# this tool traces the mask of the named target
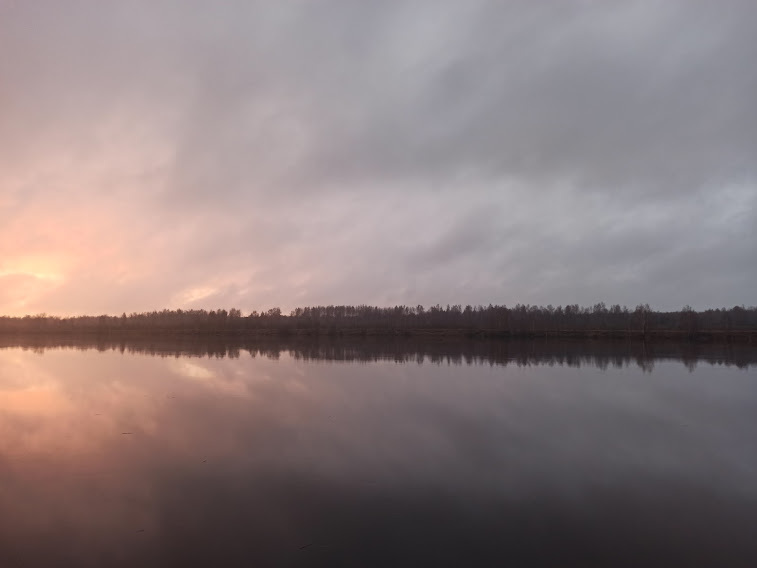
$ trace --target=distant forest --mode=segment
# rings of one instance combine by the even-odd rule
[[[757,307],[736,307],[696,311],[688,306],[673,312],[653,311],[646,303],[631,309],[616,304],[609,307],[601,302],[589,307],[582,307],[575,304],[555,307],[518,304],[511,308],[503,305],[473,306],[451,305],[378,307],[365,305],[353,306],[320,306],[297,308],[285,316],[278,307],[245,315],[239,309],[199,310],[165,310],[117,316],[102,315],[96,316],[56,317],[43,314],[20,317],[0,316],[0,334],[65,334],[78,333],[108,335],[163,334],[261,335],[461,335],[475,337],[533,337],[537,336],[584,337],[682,337],[701,338],[728,337],[757,338]]]

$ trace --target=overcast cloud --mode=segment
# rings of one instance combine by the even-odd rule
[[[657,309],[757,305],[757,4],[752,1],[430,1],[364,2],[172,1],[0,0],[0,313],[113,313],[182,307],[290,308],[307,304],[563,303],[649,303]]]

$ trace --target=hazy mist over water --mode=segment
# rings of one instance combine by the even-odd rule
[[[506,365],[489,355],[456,358],[461,346],[417,342],[404,348],[404,360],[392,344],[266,345],[257,350],[196,353],[152,340],[153,357],[145,348],[69,349],[12,346],[0,350],[0,563],[4,566],[417,566],[421,565],[614,566],[754,566],[757,558],[757,447],[757,374],[744,345],[741,364],[710,352],[684,362],[668,353],[639,361],[617,356],[626,346],[510,343],[511,361]],[[603,364],[611,352],[620,364]],[[448,351],[452,359],[431,357]]]

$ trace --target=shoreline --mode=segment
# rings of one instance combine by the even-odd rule
[[[51,329],[0,330],[0,338],[40,337],[65,339],[90,338],[123,339],[147,337],[154,338],[208,337],[213,338],[290,338],[294,337],[313,338],[355,338],[366,337],[385,338],[474,339],[495,340],[525,339],[628,340],[647,342],[673,341],[680,342],[735,342],[757,343],[757,330],[698,330],[692,331],[671,329],[641,330],[609,330],[593,329],[513,331],[476,328],[346,328],[329,327],[313,328],[293,328],[284,326],[256,329],[217,329],[181,327],[175,328],[159,328],[121,329],[117,328]]]

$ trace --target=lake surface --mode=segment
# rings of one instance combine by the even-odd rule
[[[90,342],[38,340],[4,342],[0,351],[0,566],[182,566],[757,566],[757,347],[528,342],[488,342],[398,340],[240,343],[144,340]]]

